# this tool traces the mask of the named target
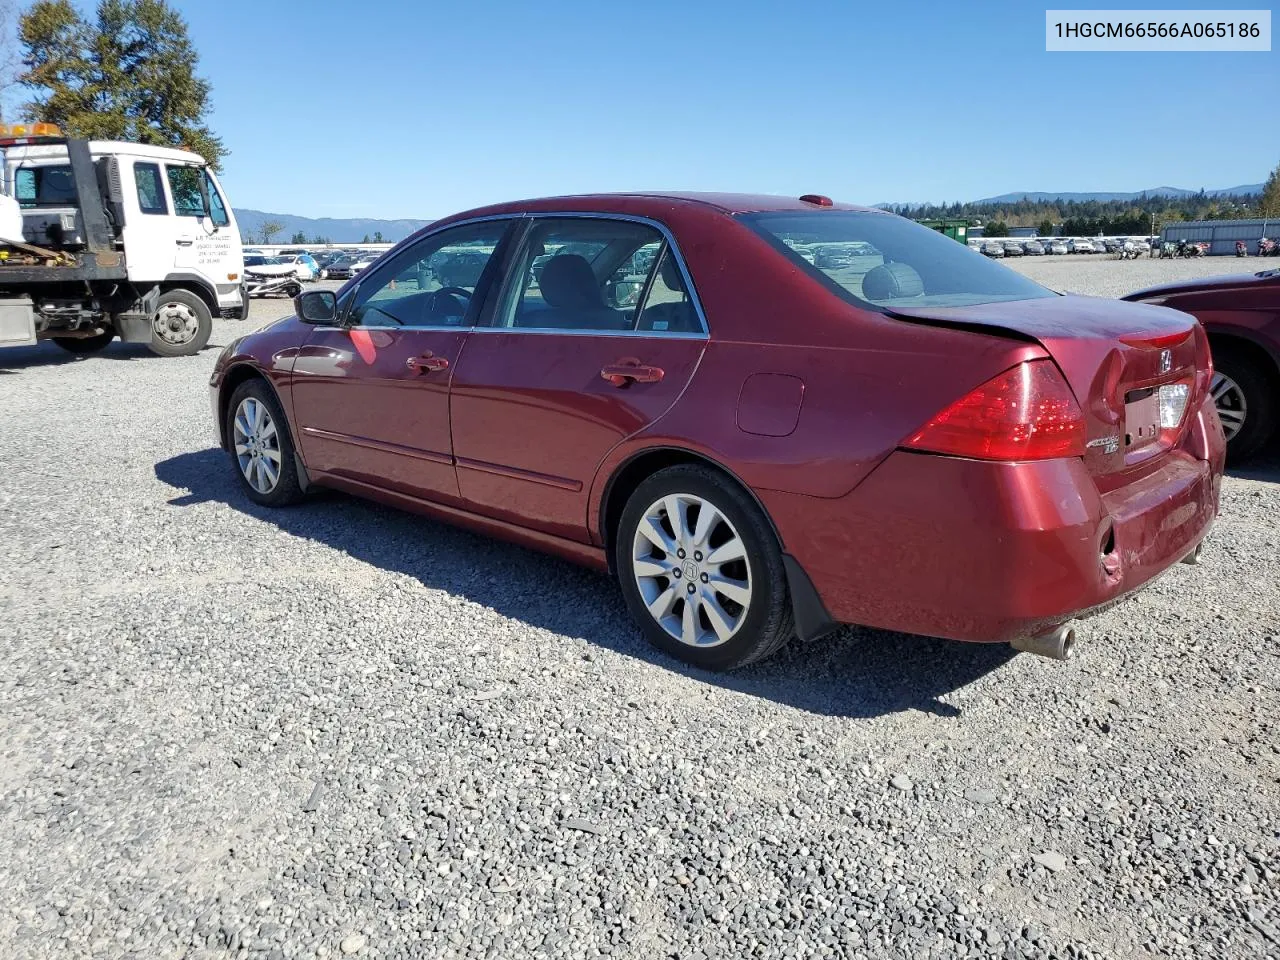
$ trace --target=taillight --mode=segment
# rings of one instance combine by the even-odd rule
[[[1029,460],[1084,456],[1086,431],[1082,410],[1055,365],[1047,359],[1024,362],[990,380],[940,412],[903,445],[909,448],[943,454],[989,460]]]

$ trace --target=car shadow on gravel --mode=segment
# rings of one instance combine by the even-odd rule
[[[1276,483],[1280,483],[1280,449],[1264,454],[1238,466],[1231,466],[1226,471],[1228,475],[1237,478]]]
[[[914,710],[946,717],[960,717],[960,709],[940,699],[1006,664],[1016,653],[1005,644],[969,644],[849,627],[812,644],[794,643],[772,659],[726,675],[691,668],[651,647],[632,624],[612,578],[527,549],[480,536],[425,518],[334,492],[320,491],[296,507],[271,511],[245,498],[221,449],[210,449],[176,456],[155,465],[157,479],[178,491],[168,504],[180,508],[210,502],[225,504],[294,536],[314,541],[384,570],[411,576],[426,586],[460,596],[523,623],[587,641],[708,683],[819,714],[863,719]]]
[[[0,350],[0,375],[17,373],[26,368],[68,365],[98,359],[117,361],[155,360],[160,361],[173,359],[161,356],[152,352],[147,344],[115,341],[100,351],[86,355],[72,354],[51,343],[43,342],[34,346],[11,348]],[[223,345],[211,341],[200,353],[221,350]]]
[[[45,367],[79,363],[91,359],[123,360],[166,359],[152,352],[146,344],[124,343],[116,341],[98,352],[86,355],[72,354],[51,343],[41,343],[35,346],[10,348],[0,352],[0,374],[15,373],[28,367]]]

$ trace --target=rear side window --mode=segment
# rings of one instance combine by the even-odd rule
[[[758,232],[783,255],[840,296],[860,306],[879,310],[913,306],[960,306],[1055,296],[1051,291],[930,228],[890,214],[847,211],[742,214],[739,219]]]
[[[494,326],[527,329],[614,332],[635,331],[643,299],[665,240],[659,231],[643,223],[599,218],[550,218],[534,221],[511,274],[512,280],[494,319]]]
[[[134,171],[139,207],[144,214],[155,214],[164,215],[168,213],[167,204],[162,183],[159,165],[151,163],[135,163]]]

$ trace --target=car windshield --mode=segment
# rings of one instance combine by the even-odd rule
[[[803,212],[745,214],[740,217],[783,254],[836,293],[861,306],[883,309],[899,306],[959,306],[1055,296],[1051,291],[985,258],[939,232],[894,215],[851,211],[807,211]]]

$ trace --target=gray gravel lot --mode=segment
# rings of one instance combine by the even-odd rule
[[[1200,567],[1178,566],[1138,598],[1100,616],[1077,659],[1065,665],[982,647],[853,629],[728,677],[692,672],[644,646],[610,581],[567,564],[334,494],[279,513],[251,506],[213,445],[206,384],[217,350],[174,361],[119,343],[98,356],[76,361],[52,346],[0,352],[0,943],[7,957],[680,957],[1259,957],[1280,955],[1280,658],[1280,465],[1265,462],[1226,480],[1222,516]],[[1233,271],[1241,264],[1055,257],[1014,264],[1052,286],[1108,296],[1174,276]],[[213,343],[220,347],[251,323],[218,322]],[[288,309],[280,302],[254,305],[259,323]]]

